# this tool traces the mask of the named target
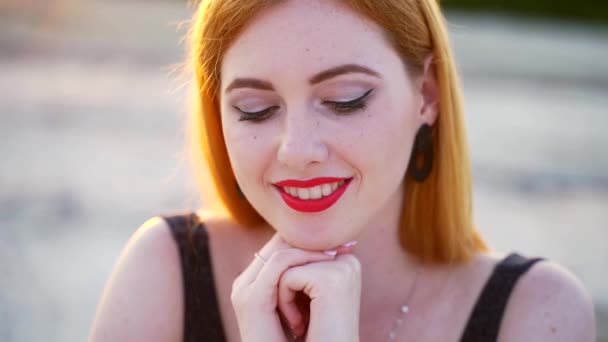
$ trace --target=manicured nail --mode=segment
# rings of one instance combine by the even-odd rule
[[[326,253],[324,254],[331,256],[335,256],[337,254],[337,250],[336,249],[332,249],[330,250],[326,250],[322,253]]]
[[[346,243],[341,246],[345,247],[351,247],[356,245],[357,244],[357,240],[353,240],[351,241]]]

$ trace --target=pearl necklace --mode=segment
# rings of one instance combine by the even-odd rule
[[[415,277],[405,299],[404,304],[401,305],[398,312],[397,317],[393,323],[391,329],[388,334],[388,338],[387,341],[394,341],[397,336],[397,329],[401,326],[405,319],[405,317],[410,311],[410,307],[407,303],[410,301],[411,297],[415,291],[417,283],[419,278],[420,270],[418,270],[415,275]]]

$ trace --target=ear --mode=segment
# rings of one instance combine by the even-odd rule
[[[424,64],[424,70],[419,83],[419,89],[422,99],[421,106],[419,112],[420,117],[423,123],[426,123],[431,126],[434,124],[437,118],[439,109],[439,93],[438,82],[436,76],[434,60],[434,55],[431,55],[426,58]]]

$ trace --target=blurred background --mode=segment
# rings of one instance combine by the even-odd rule
[[[151,216],[199,208],[198,197],[183,153],[188,81],[179,70],[185,54],[182,41],[192,9],[185,1],[85,0],[0,0],[0,241],[0,341],[85,341],[102,288],[120,251],[136,228]],[[608,341],[608,250],[605,243],[608,237],[608,134],[608,1],[443,0],[465,90],[468,129],[474,169],[476,222],[496,249],[544,256],[563,264],[579,277],[593,297],[596,308],[600,341]]]

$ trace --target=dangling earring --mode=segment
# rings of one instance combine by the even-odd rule
[[[433,153],[433,145],[431,131],[431,126],[425,123],[420,128],[416,136],[408,167],[408,172],[413,179],[418,182],[423,182],[430,174],[432,169],[434,156]],[[420,169],[417,162],[420,157],[424,160]]]
[[[235,185],[236,191],[239,197],[239,198],[243,199],[247,199],[246,198],[239,185],[238,182],[235,181]]]

